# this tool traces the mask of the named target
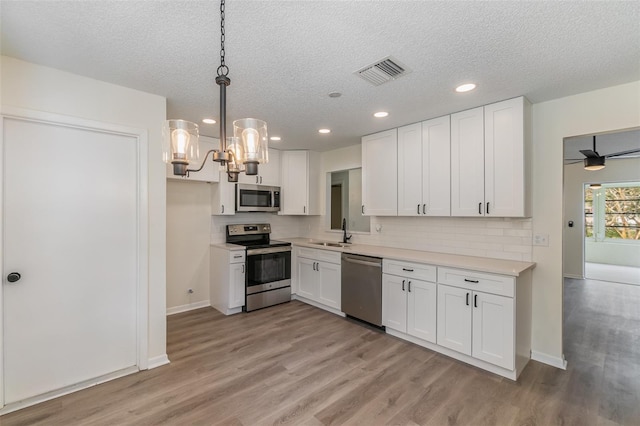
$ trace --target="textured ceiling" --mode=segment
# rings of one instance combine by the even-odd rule
[[[226,7],[227,62],[232,83],[228,90],[228,120],[252,116],[268,122],[270,134],[283,137],[271,146],[284,149],[307,148],[321,151],[358,143],[362,135],[525,94],[534,103],[640,79],[640,2],[522,2],[312,1],[250,1],[228,0]],[[219,4],[215,1],[0,1],[2,41],[1,54],[167,97],[169,117],[196,121],[219,114],[218,88],[213,81],[219,62]],[[397,80],[376,87],[353,75],[354,71],[391,54],[413,71]],[[476,91],[456,95],[454,87],[469,80],[478,83]],[[201,125],[202,134],[217,136],[218,125]],[[373,119],[372,113],[379,110],[390,111],[386,119]],[[324,126],[333,130],[330,135],[319,135],[316,130]],[[342,92],[341,98],[328,98],[328,92]]]

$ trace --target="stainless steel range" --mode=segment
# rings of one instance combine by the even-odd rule
[[[243,224],[241,225],[227,225],[226,242],[246,246],[246,252],[245,305],[243,310],[250,311],[290,301],[291,297],[291,243],[279,241],[270,240],[271,229],[270,224]]]

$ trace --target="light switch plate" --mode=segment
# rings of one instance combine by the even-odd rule
[[[533,237],[533,245],[536,246],[543,246],[548,247],[549,245],[549,235],[547,234],[535,234]]]

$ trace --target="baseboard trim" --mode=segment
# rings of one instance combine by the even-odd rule
[[[553,356],[540,352],[531,350],[531,359],[540,362],[563,370],[567,370],[567,362],[563,355],[562,357],[557,357]]]
[[[175,314],[189,311],[206,307],[211,306],[209,300],[201,301],[183,305],[167,308],[166,313],[167,316]]]
[[[570,274],[564,274],[564,278],[579,279],[584,279],[584,277],[580,275]]]
[[[56,390],[52,391],[23,400],[8,404],[1,409],[0,410],[0,416],[25,408],[53,399],[72,393],[92,387],[130,374],[137,373],[139,370],[137,366],[133,366],[95,378],[91,379],[72,385]]]
[[[147,369],[153,369],[170,363],[170,361],[167,355],[163,354],[164,355],[157,356],[149,359]]]

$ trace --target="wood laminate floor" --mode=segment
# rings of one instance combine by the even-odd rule
[[[640,425],[640,312],[640,288],[632,286],[625,290],[594,286],[592,282],[568,280],[565,290],[566,338],[565,346],[570,367],[565,372],[532,360],[516,383],[296,301],[247,314],[226,317],[208,307],[168,318],[168,353],[172,364],[122,378],[0,417],[1,425],[207,425],[214,424],[237,425],[289,424],[294,425],[356,424],[365,425],[391,424],[404,425]]]

